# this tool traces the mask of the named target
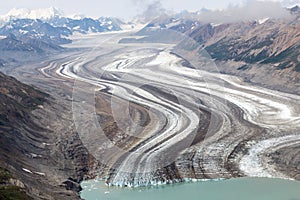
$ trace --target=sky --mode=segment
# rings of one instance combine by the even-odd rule
[[[26,0],[22,1],[18,0],[0,0],[0,15],[6,14],[10,9],[15,8],[27,8],[32,9],[43,8],[47,8],[52,6],[61,9],[66,15],[77,14],[82,14],[93,17],[108,16],[119,17],[123,19],[129,19],[137,15],[142,13],[147,7],[147,5],[157,2],[161,4],[163,8],[172,11],[176,11],[185,10],[194,11],[199,10],[204,7],[210,9],[224,9],[231,5],[241,5],[246,2],[251,0],[86,0],[82,1],[70,0]],[[300,0],[271,0],[274,1],[281,1],[286,6],[298,3],[300,4]]]

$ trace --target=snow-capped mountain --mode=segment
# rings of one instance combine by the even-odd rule
[[[120,26],[124,23],[118,19],[106,17],[102,17],[98,19],[86,18],[88,17],[79,18],[75,19],[63,17],[54,17],[56,18],[52,18],[46,21],[53,26],[58,27],[64,27],[69,29],[72,33],[76,32],[84,34],[91,33],[95,33],[113,31],[117,31],[122,30]]]
[[[7,23],[3,26],[0,29],[0,35],[13,35],[17,38],[21,39],[28,38],[35,39],[39,39],[44,41],[54,42],[57,44],[61,44],[68,43],[71,41],[64,38],[67,37],[71,35],[72,33],[68,28],[62,27],[56,27],[52,26],[48,23],[44,22],[40,20],[28,19],[19,19],[17,20],[13,20]]]
[[[85,34],[90,33],[94,33],[114,31],[119,31],[124,23],[119,19],[107,17],[102,17],[97,19],[86,17],[82,15],[66,16],[59,9],[52,7],[49,8],[32,10],[26,9],[12,9],[5,15],[0,16],[0,38],[2,38],[0,44],[0,51],[13,51],[11,50],[22,51],[28,51],[43,52],[51,50],[60,50],[59,45],[73,42],[68,37],[75,33]]]
[[[0,16],[0,21],[5,22],[7,22],[11,20],[20,19],[40,19],[44,20],[51,19],[51,18],[63,16],[63,12],[58,9],[54,7],[50,7],[50,8],[41,9],[31,10],[23,8],[18,9],[14,8],[10,10],[7,14]]]
[[[117,31],[121,30],[121,25],[125,24],[121,20],[114,18],[106,17],[102,17],[97,19],[80,15],[65,16],[62,11],[54,7],[49,7],[51,8],[31,10],[27,9],[17,9],[15,8],[9,11],[7,14],[0,16],[0,26],[6,26],[12,22],[17,23],[18,20],[23,20],[22,23],[24,23],[24,19],[39,20],[43,22],[48,23],[52,26],[57,27],[61,27],[69,29],[72,33],[76,32],[84,34],[89,33],[94,33],[112,31]],[[28,29],[32,24],[24,25]]]

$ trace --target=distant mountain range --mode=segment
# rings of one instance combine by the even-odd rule
[[[27,23],[28,28],[30,28],[31,23],[28,19],[33,20],[39,20],[45,23],[48,23],[53,26],[57,27],[61,27],[68,28],[70,31],[75,32],[86,33],[93,32],[93,33],[109,31],[116,31],[121,30],[121,25],[125,23],[120,20],[115,18],[105,17],[101,17],[97,19],[92,18],[83,16],[82,15],[66,16],[58,9],[53,7],[49,7],[51,8],[33,10],[25,9],[12,9],[5,15],[0,16],[0,22],[3,26],[8,23],[16,21],[21,20],[27,19],[28,25]],[[27,26],[24,23],[23,26]]]
[[[103,17],[96,19],[80,16],[76,16],[70,17],[64,16],[62,12],[55,8],[52,7],[47,9],[27,10],[29,9],[13,9],[5,15],[0,16],[0,51],[25,51],[41,53],[45,52],[54,51],[62,49],[59,45],[72,42],[68,37],[75,33],[85,34],[90,33],[96,33],[112,31],[119,31],[124,23],[120,20],[115,18]]]

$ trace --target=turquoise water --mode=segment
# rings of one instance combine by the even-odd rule
[[[88,181],[82,183],[83,190],[80,196],[86,200],[184,200],[259,200],[300,200],[300,182],[280,179],[254,178],[241,178],[239,179],[235,179],[219,181],[211,181],[190,183],[186,183],[162,186],[150,188],[136,189],[108,187],[101,181]]]

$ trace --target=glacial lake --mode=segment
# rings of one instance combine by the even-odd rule
[[[300,182],[280,179],[260,178],[241,178],[237,179],[234,179],[218,181],[203,181],[191,183],[181,183],[177,184],[160,186],[149,188],[125,188],[107,187],[103,181],[91,180],[93,181],[86,181],[81,184],[83,190],[81,193],[81,198],[88,200],[300,200]]]

